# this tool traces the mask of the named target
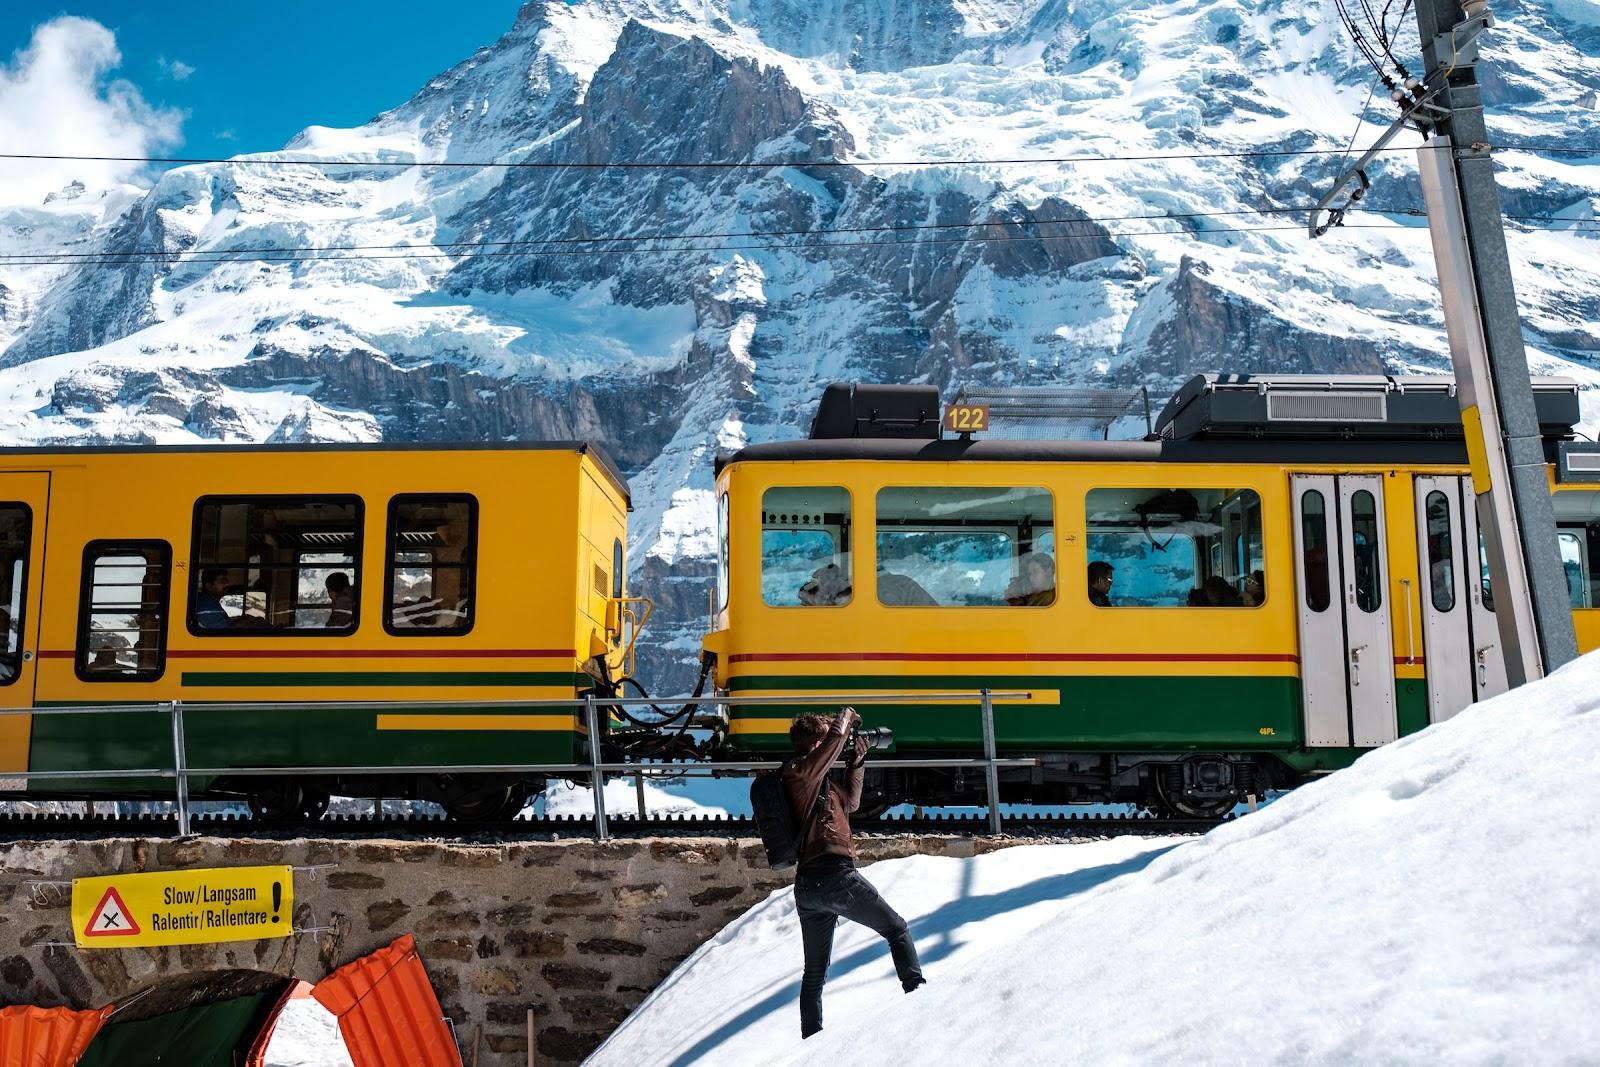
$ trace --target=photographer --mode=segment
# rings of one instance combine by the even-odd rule
[[[829,773],[861,717],[847,706],[831,721],[817,714],[796,717],[789,734],[797,756],[786,763],[781,774],[797,823],[804,828],[798,852],[799,862],[794,896],[802,930],[804,965],[800,999],[802,1039],[822,1030],[821,996],[838,918],[843,917],[874,930],[887,941],[904,991],[909,993],[925,982],[907,924],[854,868],[856,854],[847,815],[858,807],[862,789],[867,741],[856,738],[843,787],[830,780]]]

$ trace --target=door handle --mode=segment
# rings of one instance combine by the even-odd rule
[[[1486,653],[1497,646],[1492,643],[1479,648],[1476,652],[1478,675],[1478,682],[1480,690],[1487,687],[1487,674]]]
[[[1360,685],[1360,667],[1359,658],[1361,651],[1368,647],[1365,643],[1364,645],[1355,646],[1349,649],[1351,669],[1351,683],[1352,687]]]

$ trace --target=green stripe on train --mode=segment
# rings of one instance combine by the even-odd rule
[[[208,710],[206,703],[184,702],[187,764],[194,767],[267,766],[346,766],[569,763],[579,758],[582,739],[574,730],[377,730],[375,711],[282,708]],[[40,778],[51,771],[170,767],[173,758],[170,716],[161,711],[33,717],[28,775]],[[96,780],[30,783],[30,792],[111,792],[137,790],[171,796],[172,782]],[[398,701],[387,712],[450,715],[451,709],[411,707]],[[550,714],[554,709],[509,704],[494,714]],[[461,715],[484,715],[484,709],[463,708]],[[210,782],[196,779],[192,787],[202,791]]]
[[[1169,676],[901,675],[747,675],[730,680],[731,692],[755,690],[846,694],[913,689],[959,691],[986,687],[994,691],[1059,690],[1060,704],[998,704],[995,708],[996,740],[1001,749],[1103,751],[1124,753],[1222,750],[1272,752],[1300,770],[1330,770],[1349,765],[1365,749],[1304,749],[1301,684],[1299,678],[1246,676]],[[893,728],[898,749],[979,748],[983,742],[977,705],[909,704],[863,704],[859,709],[868,725]],[[1396,679],[1399,733],[1408,734],[1426,725],[1426,684],[1420,679]],[[768,705],[732,710],[733,719],[785,718],[822,708],[798,705]],[[783,734],[732,734],[734,744],[752,751],[784,751],[789,745]]]

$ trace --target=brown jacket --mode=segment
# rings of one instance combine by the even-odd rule
[[[848,771],[842,787],[836,779],[828,791],[825,808],[813,818],[810,830],[798,851],[799,866],[826,855],[842,856],[854,861],[856,855],[847,815],[859,807],[865,768],[858,766]],[[842,713],[832,724],[827,735],[810,753],[790,759],[783,769],[782,777],[798,826],[803,826],[817,800],[824,779],[846,745],[845,717]]]

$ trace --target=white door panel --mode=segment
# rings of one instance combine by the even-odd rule
[[[1320,475],[1296,475],[1292,477],[1299,642],[1305,722],[1305,742],[1308,747],[1350,747],[1349,686],[1341,652],[1346,646],[1341,604],[1335,509],[1338,500],[1335,477]]]
[[[1430,722],[1442,722],[1472,703],[1474,696],[1474,652],[1468,582],[1475,577],[1476,538],[1468,542],[1463,521],[1462,481],[1461,477],[1416,477],[1415,492],[1418,537],[1419,591],[1423,622],[1424,654]]]
[[[1386,550],[1382,475],[1356,475],[1338,477],[1341,584],[1346,635],[1346,666],[1349,683],[1352,743],[1357,747],[1374,747],[1397,739],[1393,666],[1393,641],[1387,592],[1389,565]]]
[[[1492,590],[1485,590],[1486,575],[1482,552],[1478,509],[1470,478],[1461,480],[1463,487],[1463,523],[1466,557],[1470,562],[1464,573],[1471,603],[1471,628],[1473,641],[1472,672],[1476,698],[1480,700],[1503,693],[1509,688],[1497,620],[1492,608]]]

